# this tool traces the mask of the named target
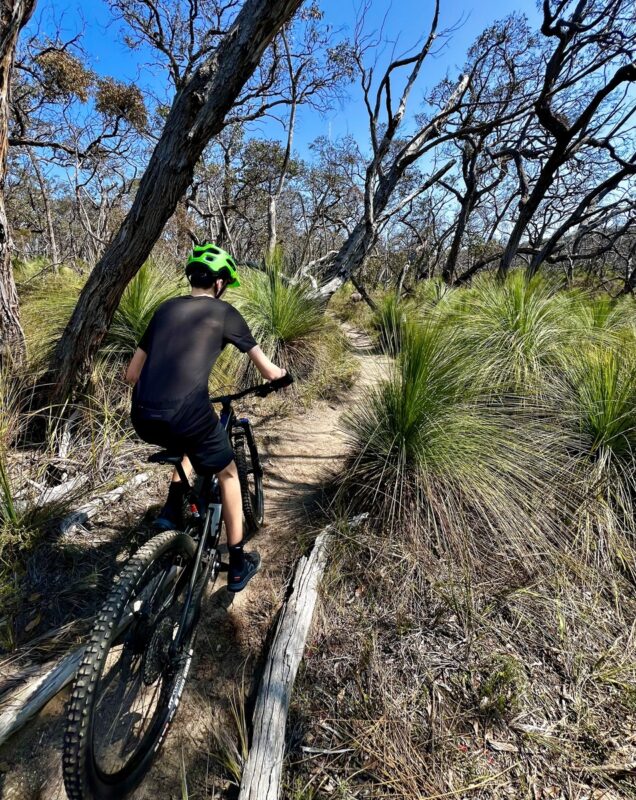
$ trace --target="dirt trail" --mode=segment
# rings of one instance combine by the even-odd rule
[[[237,761],[232,751],[239,733],[232,714],[232,702],[251,690],[252,681],[276,612],[280,608],[295,559],[309,542],[320,520],[321,487],[336,474],[347,450],[339,423],[343,412],[365,387],[376,382],[387,362],[374,353],[367,336],[345,325],[361,367],[358,382],[343,403],[319,401],[308,411],[276,421],[269,428],[265,419],[255,428],[265,468],[266,524],[252,544],[263,557],[263,570],[246,591],[232,598],[223,586],[222,575],[216,588],[204,602],[204,616],[200,627],[194,663],[179,711],[157,763],[132,798],[136,800],[175,800],[182,798],[181,773],[186,772],[190,799],[232,797],[233,791],[224,760]],[[59,763],[65,693],[60,694],[44,710],[38,719],[4,748],[0,748],[0,798],[8,800],[66,800]],[[160,473],[141,502],[158,503],[165,488],[165,476]]]

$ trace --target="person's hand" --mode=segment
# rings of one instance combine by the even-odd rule
[[[277,380],[283,377],[287,374],[287,369],[279,367],[275,367],[275,368],[270,376],[270,381]]]

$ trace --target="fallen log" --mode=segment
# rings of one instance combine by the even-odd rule
[[[284,755],[286,721],[294,682],[304,651],[320,583],[326,562],[329,541],[334,531],[329,525],[319,534],[309,555],[301,559],[296,569],[291,593],[279,618],[274,637],[259,687],[254,712],[252,742],[241,780],[239,800],[278,800]],[[364,514],[351,521],[350,526],[357,526],[368,515]]]
[[[105,506],[118,500],[126,491],[139,485],[147,481],[149,477],[148,473],[140,473],[121,486],[93,499],[89,502],[62,518],[57,525],[58,531],[63,534],[68,534],[97,514],[98,511]]]
[[[63,501],[74,493],[79,491],[89,480],[88,476],[84,475],[80,475],[70,479],[62,483],[52,487],[37,483],[34,481],[27,481],[31,484],[32,490],[24,489],[16,494],[16,508],[20,511],[25,511],[30,508],[39,508]],[[38,493],[36,495],[33,490]]]
[[[80,646],[61,658],[25,671],[23,675],[31,673],[29,678],[15,692],[8,690],[0,703],[0,746],[5,742],[34,716],[59,692],[72,680],[83,656],[84,647]],[[141,484],[148,480],[148,473],[140,473],[123,485],[93,500],[65,517],[59,523],[61,533],[67,533],[96,514],[100,508],[119,499],[124,492]],[[121,628],[128,624],[124,621]]]
[[[44,707],[48,702],[72,680],[81,661],[84,651],[84,647],[80,647],[70,653],[60,661],[43,665],[38,669],[36,674],[4,703],[0,707],[0,746],[5,742]]]

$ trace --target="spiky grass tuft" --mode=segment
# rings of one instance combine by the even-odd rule
[[[104,351],[110,356],[119,359],[129,358],[133,353],[152,317],[160,305],[171,298],[184,293],[186,286],[185,280],[179,280],[175,272],[150,262],[146,262],[129,283],[124,291],[106,338]]]
[[[577,525],[585,551],[604,569],[611,569],[611,562],[616,560],[636,579],[634,564],[636,553],[633,542],[633,528],[636,515],[636,355],[632,348],[593,345],[575,352],[563,376],[562,392],[558,396],[561,423],[571,432],[570,452],[573,456],[570,479],[581,495],[577,517]]]
[[[275,362],[302,376],[310,375],[315,360],[319,339],[324,330],[324,312],[319,301],[313,298],[309,287],[302,283],[292,283],[276,263],[267,267],[264,271],[250,270],[244,273],[241,290],[237,297],[237,304],[249,325],[254,336],[268,356]]]
[[[351,385],[355,369],[342,331],[326,314],[322,303],[313,293],[310,285],[290,279],[285,275],[280,258],[275,259],[262,271],[252,269],[244,271],[241,276],[242,286],[230,300],[236,304],[248,323],[256,340],[270,359],[292,373],[299,381],[304,399],[328,396]],[[234,366],[237,382],[242,383],[252,382],[258,379],[253,367],[238,359],[235,354],[230,354],[223,365],[226,376]]]
[[[479,380],[480,361],[456,327],[446,319],[435,318],[425,322],[410,322],[404,326],[399,357],[388,378],[376,389],[371,390],[360,405],[346,418],[345,429],[352,445],[352,460],[342,491],[361,508],[374,508],[390,530],[433,536],[441,550],[451,550],[462,557],[477,557],[483,547],[497,546],[511,557],[526,560],[534,553],[544,553],[547,538],[557,543],[559,536],[536,500],[556,502],[555,495],[561,445],[558,436],[519,405],[492,404],[488,391]],[[474,537],[465,536],[469,529],[476,531]]]
[[[466,342],[480,362],[479,370],[487,383],[501,391],[516,394],[535,393],[540,390],[547,370],[563,363],[574,326],[570,323],[567,299],[558,292],[555,284],[538,274],[529,282],[523,272],[515,271],[503,283],[492,280],[483,280],[467,293],[461,304],[454,309],[457,323]]]

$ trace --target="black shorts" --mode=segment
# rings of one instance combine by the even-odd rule
[[[224,470],[234,459],[234,454],[226,432],[220,423],[216,415],[208,405],[207,412],[197,413],[195,422],[190,418],[185,425],[177,419],[160,419],[151,417],[133,406],[131,417],[132,424],[139,437],[148,443],[158,445],[176,454],[184,454],[188,456],[196,472],[200,475],[214,474]]]

